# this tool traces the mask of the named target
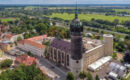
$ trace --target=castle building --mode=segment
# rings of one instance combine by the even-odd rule
[[[81,71],[85,71],[87,70],[89,65],[102,58],[106,56],[111,56],[113,53],[113,36],[109,34],[104,34],[103,36],[103,40],[99,40],[93,39],[93,40],[89,38],[83,38],[82,36],[83,28],[82,24],[78,18],[78,13],[76,8],[75,18],[73,19],[71,25],[70,23],[70,28],[71,40],[67,40],[59,39],[55,38],[51,43],[49,50],[48,57],[48,59],[56,63],[57,64],[59,64],[68,69],[72,72],[73,72],[76,77],[76,79]]]
[[[82,39],[83,48],[82,59],[82,65],[83,70],[87,70],[88,69],[88,65],[92,64],[93,63],[99,59],[106,56],[111,56],[113,53],[113,36],[108,34],[104,34],[103,36],[103,40],[92,39],[84,37]],[[71,69],[71,63],[72,65],[71,58],[72,60],[71,55],[72,55],[71,50],[71,40],[67,40],[59,39],[56,38],[51,42],[49,50],[48,59],[56,63],[56,64],[60,64],[64,67],[68,69]]]

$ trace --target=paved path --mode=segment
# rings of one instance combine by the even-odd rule
[[[37,58],[39,61],[42,67],[43,66],[44,66],[48,68],[58,75],[61,77],[55,80],[66,80],[67,71],[65,71],[53,64],[49,61],[48,60],[43,58],[37,57]],[[53,68],[52,69],[52,67],[53,67]]]

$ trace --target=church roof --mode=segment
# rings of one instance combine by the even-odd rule
[[[71,49],[71,43],[63,40],[61,39],[59,39],[55,38],[52,42],[50,46],[54,47],[61,50],[62,51],[64,51],[66,53],[70,53]]]

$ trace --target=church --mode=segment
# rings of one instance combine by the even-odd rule
[[[55,38],[51,43],[49,49],[48,58],[49,60],[55,62],[53,63],[59,64],[73,72],[75,76],[78,76],[80,72],[84,70],[85,71],[87,70],[88,66],[89,65],[93,63],[103,57],[107,56],[111,56],[113,53],[113,35],[108,34],[104,34],[103,36],[103,40],[99,40],[87,38],[82,36],[83,30],[83,26],[79,19],[78,18],[78,11],[76,7],[75,17],[72,21],[71,25],[70,23],[70,28],[71,40],[66,40]]]

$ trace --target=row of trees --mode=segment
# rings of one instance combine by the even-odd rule
[[[129,23],[130,21],[125,21],[121,23],[120,24],[118,19],[116,19],[112,22],[105,20],[100,19],[96,19],[96,21],[93,17],[93,19],[90,20],[92,21],[87,21],[83,20],[83,24],[86,26],[88,26],[96,28],[104,29],[108,30],[115,31],[122,33],[130,34],[129,25]],[[121,24],[125,26],[123,27],[119,27],[116,25]]]
[[[87,73],[83,71],[84,72],[80,72],[79,77],[81,80],[93,80],[92,74],[89,72]],[[69,72],[67,76],[66,80],[76,80],[75,77],[72,72]],[[100,80],[99,76],[97,74],[95,77],[95,80]]]

